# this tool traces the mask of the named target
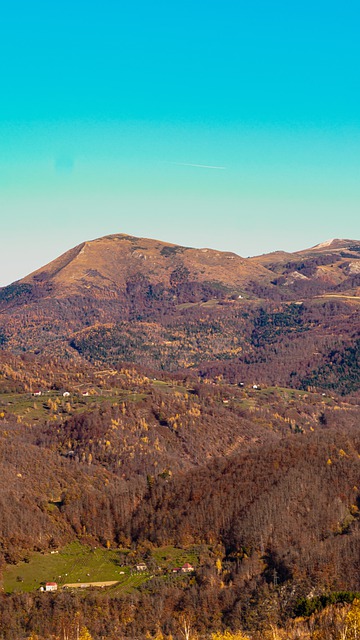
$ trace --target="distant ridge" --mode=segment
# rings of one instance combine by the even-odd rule
[[[302,250],[295,253],[306,253],[312,251],[323,251],[336,250],[347,249],[353,246],[360,245],[360,241],[357,240],[332,238],[326,241],[320,243],[308,249]]]
[[[269,382],[299,384],[302,380],[324,380],[341,374],[333,371],[329,343],[348,372],[353,372],[352,363],[357,359],[357,344],[360,295],[360,242],[355,240],[330,239],[302,252],[290,253],[279,251],[251,258],[207,248],[198,249],[119,233],[79,244],[41,268],[9,286],[0,289],[0,347],[16,353],[31,353],[79,359],[115,366],[120,362],[131,362],[153,368],[172,371],[200,367],[203,372],[216,370],[220,375],[243,376],[251,369],[255,378],[264,378],[266,369]],[[318,371],[315,375],[309,369],[314,361]],[[323,343],[324,354],[314,359]],[[349,382],[346,373],[344,388]]]

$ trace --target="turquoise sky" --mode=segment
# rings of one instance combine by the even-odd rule
[[[360,238],[360,6],[358,2],[259,0],[183,0],[123,2],[119,0],[13,0],[2,7],[0,21],[0,204],[2,237],[0,280],[2,286],[28,273],[83,240],[118,232],[161,239],[191,246],[206,246],[233,251],[246,256],[277,249],[298,250],[333,237]]]

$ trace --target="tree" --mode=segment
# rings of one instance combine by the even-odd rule
[[[232,632],[228,630],[227,630],[223,632],[218,632],[214,634],[211,635],[211,640],[250,640],[249,636],[245,635],[242,631],[238,631]]]
[[[360,600],[356,599],[353,602],[345,619],[344,633],[341,640],[360,640]]]
[[[83,626],[80,631],[79,640],[92,640],[92,636],[91,636],[89,631],[88,630],[85,626]]]

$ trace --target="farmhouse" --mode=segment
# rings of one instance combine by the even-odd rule
[[[136,565],[136,570],[139,571],[146,571],[147,569],[147,565],[144,563],[140,563]]]
[[[181,572],[184,573],[188,573],[194,571],[194,569],[192,565],[188,563],[185,563],[181,568]]]
[[[46,582],[45,586],[45,590],[46,592],[57,591],[58,587],[58,586],[56,582]]]
[[[189,573],[194,571],[194,569],[192,565],[188,563],[185,563],[182,567],[178,567],[173,569],[172,572],[175,573]]]

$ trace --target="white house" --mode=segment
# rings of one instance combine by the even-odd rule
[[[57,591],[58,587],[58,586],[56,582],[46,582],[45,586],[45,590],[46,592]]]
[[[191,564],[187,563],[185,563],[181,568],[181,572],[186,573],[193,572],[194,570],[193,566]]]

